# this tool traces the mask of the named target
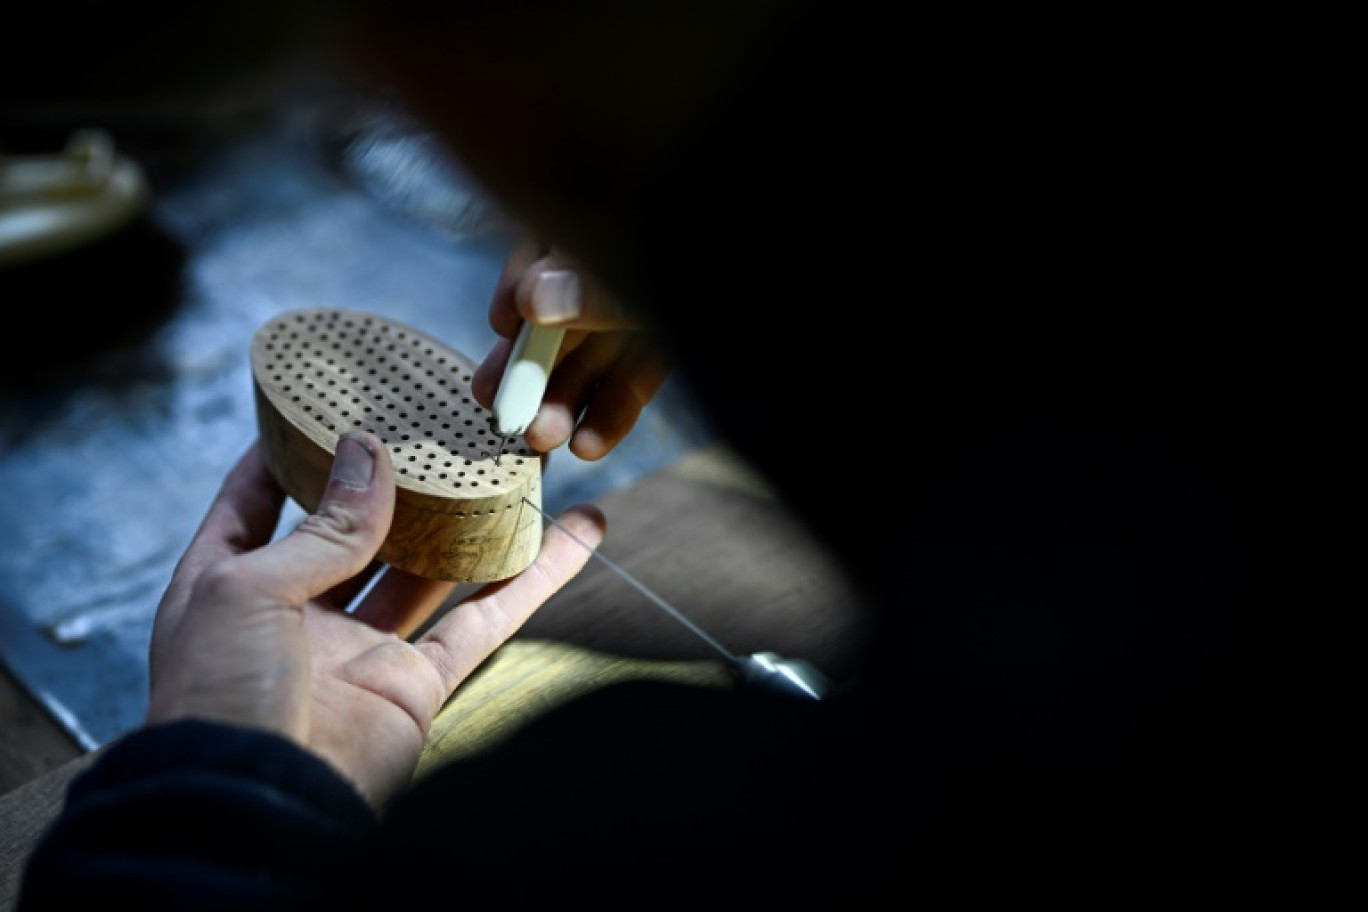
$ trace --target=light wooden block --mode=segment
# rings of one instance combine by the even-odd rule
[[[517,437],[495,464],[501,441],[490,428],[490,413],[475,401],[469,386],[476,365],[470,358],[422,332],[384,317],[346,309],[309,308],[280,313],[256,331],[250,349],[258,428],[268,466],[279,483],[307,512],[318,508],[339,437],[353,429],[369,430],[385,442],[396,472],[398,492],[393,526],[378,556],[389,565],[428,578],[459,582],[487,582],[512,577],[527,567],[539,551],[543,529],[542,516],[525,501],[542,508],[541,458]]]

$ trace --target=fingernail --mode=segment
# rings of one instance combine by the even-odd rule
[[[542,272],[534,284],[531,297],[531,306],[535,315],[542,320],[550,322],[562,322],[577,318],[581,311],[581,289],[579,275],[572,270],[550,269]]]
[[[339,438],[331,474],[331,479],[353,489],[364,489],[370,486],[374,471],[374,454],[363,438],[351,432]]]

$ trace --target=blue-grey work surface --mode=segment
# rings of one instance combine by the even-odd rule
[[[299,307],[332,306],[368,311],[425,330],[478,362],[494,342],[486,311],[512,229],[412,124],[361,104],[353,107],[305,96],[280,102],[151,174],[150,226],[179,249],[166,310],[152,314],[149,275],[167,266],[133,241],[112,262],[72,258],[40,283],[0,285],[0,309],[9,323],[6,349],[31,376],[0,378],[0,658],[86,749],[96,748],[139,724],[146,705],[146,651],[155,607],[175,565],[227,470],[256,434],[248,345],[255,330],[276,313]],[[544,482],[544,503],[554,513],[576,501],[592,500],[674,460],[711,437],[684,393],[670,380],[627,442],[599,463],[580,462],[563,448],[552,455]],[[96,336],[84,358],[54,371],[51,364],[81,329]],[[149,325],[133,342],[124,341],[120,329],[140,321]],[[280,525],[286,529],[302,515],[292,503]]]

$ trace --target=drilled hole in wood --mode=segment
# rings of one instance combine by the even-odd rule
[[[312,309],[285,314],[261,328],[254,342],[253,360],[263,368],[258,379],[268,397],[279,396],[282,405],[292,405],[305,423],[333,433],[339,428],[369,430],[389,445],[397,466],[405,463],[410,450],[436,449],[431,462],[447,455],[482,464],[479,471],[498,484],[510,483],[527,457],[535,455],[520,437],[506,442],[488,432],[490,413],[475,401],[468,388],[474,368],[458,355],[412,330],[397,327],[383,318],[340,310]],[[460,484],[447,473],[430,472],[420,481],[437,486]],[[391,378],[383,388],[374,387],[368,379],[380,370]],[[301,382],[310,399],[305,404],[293,386]],[[432,386],[452,391],[439,399]],[[493,460],[502,444],[504,453],[496,467]],[[460,427],[479,431],[472,439]]]
[[[251,357],[263,451],[269,468],[287,492],[309,510],[314,509],[326,484],[339,436],[351,428],[372,432],[383,442],[395,471],[397,494],[393,524],[377,557],[404,570],[438,579],[471,582],[505,579],[525,569],[539,550],[542,531],[540,458],[521,437],[505,441],[492,433],[490,415],[471,395],[474,362],[418,331],[363,312],[315,308],[284,313],[261,327],[253,338]]]

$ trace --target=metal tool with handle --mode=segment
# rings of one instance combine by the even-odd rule
[[[492,429],[501,439],[500,451],[496,459],[497,464],[510,438],[523,434],[537,414],[565,332],[565,328],[533,324],[525,321],[519,330],[502,379],[492,405]]]
[[[497,463],[509,438],[524,433],[538,411],[565,332],[564,328],[545,326],[524,322],[520,329],[492,406],[492,425],[494,432],[502,438]],[[751,655],[738,655],[727,649],[692,621],[614,562],[576,536],[532,501],[524,498],[524,502],[584,547],[596,558],[674,617],[721,654],[742,686],[808,699],[820,700],[829,692],[829,682],[814,666],[802,660],[784,658],[773,652],[758,652]]]

